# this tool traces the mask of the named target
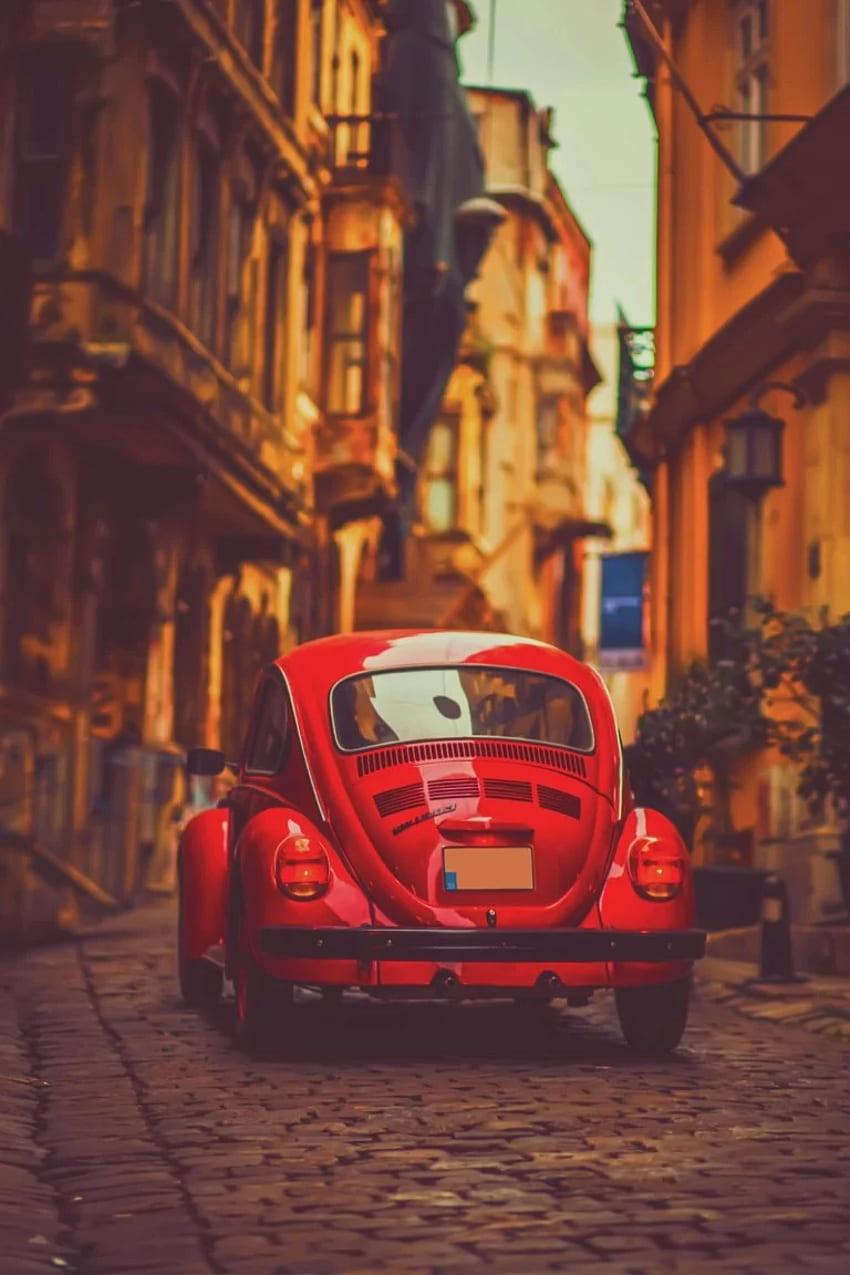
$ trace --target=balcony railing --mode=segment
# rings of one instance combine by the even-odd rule
[[[654,347],[654,329],[646,327],[632,327],[622,321],[618,328],[620,351],[619,381],[616,432],[625,440],[629,437],[637,421],[643,418],[648,410],[652,392],[655,354]]]
[[[649,327],[634,327],[628,324],[622,315],[618,328],[619,342],[619,375],[616,430],[633,462],[640,472],[640,461],[634,451],[633,442],[636,426],[646,417],[650,406],[653,386],[655,355],[654,329]]]

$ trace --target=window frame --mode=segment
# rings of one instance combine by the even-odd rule
[[[461,410],[442,410],[429,431],[422,460],[420,506],[422,524],[431,534],[438,535],[452,531],[460,526],[461,514],[460,468],[463,420]],[[436,526],[431,516],[429,500],[432,487],[436,482],[450,489],[452,514],[447,525]],[[432,441],[435,431],[442,428],[452,435],[451,456],[446,467],[440,468],[432,467],[431,461]]]
[[[369,415],[370,373],[372,362],[371,340],[373,336],[371,306],[374,250],[366,249],[353,251],[336,251],[328,253],[326,260],[325,296],[327,300],[325,318],[325,379],[324,394],[327,415],[337,418],[354,418]],[[335,269],[343,266],[361,269],[362,295],[364,299],[362,324],[359,331],[334,331],[334,308],[331,302]],[[340,400],[333,399],[335,394],[333,355],[336,347],[359,344],[362,349],[362,357],[358,360],[348,360],[345,365],[345,372],[354,367],[360,370],[359,402],[354,409],[337,407],[337,402],[345,402],[345,384],[343,379]],[[349,295],[361,295],[359,291]]]
[[[241,44],[253,64],[262,75],[264,69],[267,20],[268,18],[266,0],[236,0],[235,22],[236,32]]]
[[[148,78],[148,137],[146,193],[143,221],[142,268],[142,288],[153,300],[171,310],[177,305],[180,271],[180,205],[182,166],[182,121],[179,92],[176,86],[162,76],[154,75]],[[163,153],[155,153],[154,141],[156,126],[157,98],[166,119],[169,105],[173,111],[173,125],[167,135],[167,146],[162,149],[168,155],[165,170],[160,162]]]
[[[61,259],[65,206],[75,141],[74,116],[74,72],[68,51],[56,44],[46,44],[33,50],[18,69],[15,86],[15,103],[11,130],[13,163],[10,209],[13,228],[27,245],[35,262],[56,262]],[[37,105],[39,77],[52,74],[57,76],[55,115],[56,136],[54,148],[39,149],[30,133],[33,123],[34,109]],[[52,204],[54,221],[51,227],[51,249],[48,254],[36,249],[31,216],[33,191],[41,183],[43,191],[48,185],[52,192],[44,204]]]
[[[590,757],[596,753],[598,744],[596,723],[585,694],[575,683],[557,675],[526,668],[481,663],[452,664],[402,665],[397,667],[371,670],[360,669],[337,680],[331,688],[328,697],[328,713],[333,741],[338,752],[349,757],[356,757],[380,748],[426,746],[430,744],[489,741],[521,744],[562,750],[566,752]],[[590,745],[586,748],[517,736],[500,735],[424,736],[414,739],[380,742],[353,749],[344,747],[338,737],[336,720],[333,709],[334,696],[341,686],[357,679],[378,677],[404,673],[423,673],[448,670],[456,672],[485,672],[532,676],[568,686],[580,701],[590,730]]]
[[[265,265],[265,291],[263,309],[263,365],[261,375],[261,392],[264,405],[269,412],[276,414],[281,411],[286,390],[288,363],[288,333],[286,320],[288,315],[289,240],[287,236],[276,229],[268,235]]]
[[[734,29],[733,40],[735,109],[739,112],[766,115],[769,111],[770,69],[772,46],[772,23],[774,16],[769,0],[736,0],[732,13]],[[761,171],[768,159],[768,120],[737,120],[737,142],[738,160],[742,170],[749,176]],[[744,23],[749,23],[749,48],[743,45]]]
[[[311,63],[310,74],[310,87],[312,104],[321,112],[323,101],[322,93],[324,74],[323,50],[325,27],[325,0],[310,0]]]
[[[298,62],[299,8],[298,0],[281,0],[276,6],[272,36],[271,61],[269,72],[269,81],[285,116],[293,120],[298,112],[298,101],[300,82]]]
[[[218,334],[220,242],[222,222],[223,154],[220,138],[209,116],[205,114],[197,123],[192,141],[193,168],[189,273],[189,324],[193,332],[211,352],[215,352]],[[204,208],[203,189],[205,178],[201,166],[206,163],[210,164],[211,186],[215,196],[211,208]]]
[[[278,677],[271,672],[266,674],[257,692],[253,714],[253,724],[245,752],[245,757],[243,769],[246,776],[272,778],[280,773],[289,750],[289,742],[292,736],[292,713],[286,688]],[[274,714],[282,709],[281,741],[279,745],[274,765],[270,768],[252,764],[252,757],[261,734],[261,729],[266,719],[271,719],[274,725]]]
[[[224,293],[225,327],[223,356],[229,370],[238,378],[252,378],[257,322],[257,291],[256,264],[251,254],[258,213],[257,201],[241,181],[231,185],[227,222],[226,271]]]

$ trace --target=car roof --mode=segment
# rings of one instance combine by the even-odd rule
[[[315,691],[325,692],[342,678],[358,673],[371,673],[397,668],[448,666],[468,663],[515,667],[565,678],[592,695],[599,684],[597,676],[591,668],[555,646],[531,638],[502,633],[434,630],[379,630],[338,635],[314,640],[297,647],[276,662],[289,678],[294,690],[301,690],[307,678]]]

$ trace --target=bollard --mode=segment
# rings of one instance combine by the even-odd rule
[[[773,873],[765,879],[763,887],[761,917],[761,944],[759,982],[790,983],[800,981],[795,977],[787,890],[784,880]]]

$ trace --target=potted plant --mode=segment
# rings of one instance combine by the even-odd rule
[[[712,664],[692,663],[669,697],[639,717],[635,742],[624,751],[637,804],[656,804],[676,825],[687,844],[692,847],[700,820],[707,815],[709,822],[702,836],[725,850],[738,847],[742,836],[733,829],[731,809],[735,762],[739,755],[765,748],[771,738],[771,724],[762,711],[762,693],[751,661],[749,634],[727,645],[730,656]],[[732,864],[696,869],[698,904],[702,922],[712,928],[749,923],[757,912],[763,874]],[[705,801],[706,786],[700,783],[700,773],[709,770],[712,776],[710,803]]]
[[[850,710],[850,614],[830,623],[828,613],[822,612],[816,625],[798,613],[782,612],[767,602],[760,605],[762,620],[755,660],[761,675],[767,703],[779,712],[773,729],[780,750],[799,768],[799,793],[814,814],[828,801],[843,824],[839,848],[828,856],[836,861],[845,909],[850,910]],[[797,716],[788,718],[782,710],[791,703]]]

